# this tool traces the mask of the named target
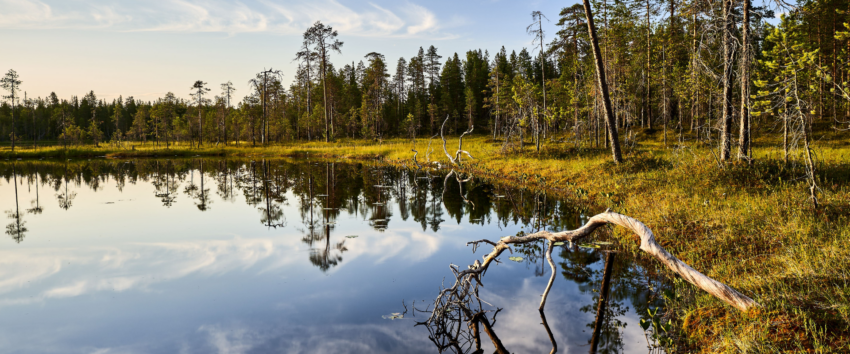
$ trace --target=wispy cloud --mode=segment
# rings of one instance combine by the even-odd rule
[[[308,251],[297,239],[286,240],[236,237],[232,239],[216,240],[127,244],[120,247],[102,247],[16,251],[0,251],[0,307],[29,304],[59,298],[75,297],[98,292],[152,291],[156,284],[177,280],[192,275],[215,276],[237,271],[249,271],[259,274],[291,269],[298,265],[307,266],[306,252],[292,252],[296,250]],[[421,261],[435,253],[447,237],[424,233],[414,229],[399,228],[382,234],[378,237],[363,237],[358,239],[358,246],[345,253],[346,261],[331,271],[336,271],[360,257],[365,257],[378,264],[392,258],[401,258],[413,263]]]
[[[369,2],[357,8],[345,5],[336,0],[293,0],[289,1],[267,0],[234,1],[218,0],[174,0],[138,2],[99,0],[0,0],[0,29],[96,29],[118,31],[192,32],[217,32],[231,34],[261,32],[280,34],[300,34],[315,21],[321,21],[346,35],[369,37],[408,37],[453,38],[452,34],[446,32],[446,27],[430,9],[410,2],[400,2],[385,6]]]

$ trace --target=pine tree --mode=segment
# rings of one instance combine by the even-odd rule
[[[809,183],[810,195],[814,206],[818,208],[816,173],[810,145],[810,116],[817,113],[812,102],[816,96],[814,85],[807,88],[805,84],[824,71],[817,64],[818,49],[806,50],[799,20],[794,16],[782,15],[780,24],[776,27],[768,26],[766,32],[764,58],[758,62],[761,68],[759,80],[755,80],[755,84],[760,90],[758,95],[762,98],[755,105],[760,110],[752,113],[756,115],[763,113],[778,114],[781,118],[783,126],[783,147],[786,164],[788,160],[790,145],[802,140],[807,179]]]
[[[387,78],[389,77],[383,55],[375,52],[371,52],[365,56],[369,59],[369,65],[364,74],[363,82],[364,90],[360,112],[360,117],[363,123],[363,135],[371,138],[380,139],[383,137],[383,131],[384,119],[382,106],[385,98],[384,92],[387,84]]]
[[[327,80],[327,75],[329,52],[336,52],[341,54],[341,49],[343,42],[336,39],[338,34],[331,26],[326,26],[318,21],[304,33],[305,42],[312,43],[321,65],[320,70],[323,87],[325,131],[325,142],[332,140],[333,130],[332,117],[329,112],[328,94],[326,82]]]
[[[15,128],[15,110],[17,101],[19,97],[19,89],[22,82],[19,78],[19,76],[15,70],[10,69],[0,81],[0,87],[8,91],[10,95],[2,97],[10,100],[12,108],[11,113],[11,132],[10,136],[11,140],[11,148],[14,153],[16,137]]]
[[[192,87],[193,91],[192,91],[191,95],[195,100],[198,113],[198,147],[201,147],[203,140],[203,107],[207,100],[202,97],[212,89],[206,88],[206,83],[201,80],[197,80]]]

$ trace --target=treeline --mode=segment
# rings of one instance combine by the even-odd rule
[[[438,133],[446,117],[446,133],[459,133],[469,128],[514,142],[539,142],[557,135],[583,147],[607,145],[603,104],[597,81],[585,10],[580,3],[559,12],[557,33],[544,33],[541,23],[548,19],[536,11],[528,30],[535,47],[508,52],[504,47],[495,53],[479,50],[442,56],[434,45],[393,62],[373,51],[358,62],[333,65],[331,55],[344,49],[336,31],[318,22],[305,32],[303,45],[294,56],[299,67],[287,88],[280,71],[264,70],[246,85],[222,84],[215,95],[204,81],[197,81],[190,90],[193,99],[183,100],[170,93],[155,101],[142,101],[126,96],[107,102],[92,92],[62,100],[52,93],[44,97],[21,97],[22,81],[12,69],[2,78],[7,94],[0,110],[0,140],[49,140],[73,143],[131,140],[152,141],[166,145],[177,142],[234,144],[336,139],[429,136]],[[780,4],[786,12],[775,26],[765,20],[775,17],[771,9],[751,5],[750,0],[709,2],[708,1],[591,1],[616,125],[629,140],[628,130],[635,127],[663,130],[665,144],[670,133],[678,138],[721,139],[724,151],[736,145],[748,156],[752,134],[784,134],[786,151],[816,126],[820,129],[846,128],[850,112],[846,84],[849,80],[850,37],[845,22],[850,22],[850,0],[803,1],[795,6]],[[236,93],[246,91],[240,101]]]
[[[31,188],[48,188],[48,198],[37,202],[49,208],[71,209],[85,187],[94,192],[103,190],[108,180],[120,191],[131,185],[148,185],[155,190],[149,196],[161,201],[164,207],[170,207],[177,203],[192,203],[202,212],[215,208],[218,201],[242,202],[259,210],[259,222],[269,227],[280,227],[299,218],[304,225],[332,225],[342,215],[359,215],[376,229],[384,230],[390,222],[399,217],[406,221],[411,217],[425,230],[439,231],[446,218],[459,223],[466,217],[471,224],[485,225],[492,222],[506,227],[510,224],[529,225],[536,218],[545,217],[545,225],[562,229],[580,226],[579,210],[571,204],[539,194],[500,188],[480,180],[474,180],[464,189],[437,177],[429,183],[417,182],[417,176],[409,171],[393,169],[377,169],[358,164],[321,163],[293,163],[277,160],[179,159],[175,160],[141,159],[121,162],[105,160],[66,161],[62,163],[30,162],[0,163],[0,179],[9,185]],[[289,204],[290,192],[296,214],[286,216],[284,210]],[[508,198],[515,203],[499,203],[496,194]],[[464,200],[475,202],[474,208]],[[15,212],[22,217],[28,213]],[[395,209],[400,215],[392,215]],[[39,207],[38,214],[45,208]]]

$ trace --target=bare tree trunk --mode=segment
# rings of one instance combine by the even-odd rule
[[[785,110],[783,113],[783,142],[784,162],[787,166],[788,160],[789,151],[788,140],[788,105],[786,100],[784,104]]]
[[[692,40],[693,44],[692,51],[692,56],[690,64],[691,66],[691,75],[692,81],[691,85],[695,86],[694,93],[692,100],[690,126],[690,132],[693,132],[695,127],[695,121],[699,115],[700,94],[698,80],[696,73],[697,43],[697,38],[696,31],[697,27],[696,16],[696,10],[692,10],[693,12],[692,16],[693,36]]]
[[[722,107],[723,111],[722,116],[720,159],[724,161],[730,160],[731,150],[732,118],[733,114],[732,97],[732,40],[732,28],[733,24],[732,13],[732,0],[723,0],[723,63],[723,100]]]
[[[749,135],[749,119],[750,113],[748,108],[749,98],[749,62],[750,30],[749,26],[750,16],[749,12],[751,0],[743,0],[742,38],[741,65],[740,73],[741,77],[741,102],[740,131],[738,151],[738,159],[747,158],[750,144]]]
[[[662,48],[663,63],[662,74],[662,92],[663,118],[663,139],[664,147],[667,148],[667,129],[669,118],[670,111],[669,110],[669,103],[667,77],[667,55],[666,51],[669,46],[663,46],[666,48]]]
[[[496,118],[494,124],[494,140],[496,139],[498,131],[498,125],[500,117],[501,110],[499,104],[499,92],[500,88],[499,77],[499,73],[497,69],[496,74],[496,107],[497,111]]]
[[[201,102],[199,102],[198,105],[199,128],[198,131],[199,135],[198,146],[200,148],[202,144],[202,137],[203,129],[202,131],[203,126],[202,115]]]
[[[541,50],[540,54],[541,66],[542,89],[543,95],[543,111],[542,113],[544,118],[543,122],[545,125],[546,103],[545,76],[545,64],[546,60],[544,54],[544,47],[542,25],[542,20],[540,17],[538,22],[539,28],[539,34]],[[537,151],[539,154],[540,146],[540,138],[539,133],[540,127],[538,127],[537,142]],[[544,139],[545,137],[545,131],[544,133]]]
[[[574,81],[574,90],[573,94],[575,95],[574,100],[574,128],[576,139],[577,145],[580,145],[579,125],[578,102],[578,87],[579,75],[578,71],[579,63],[579,49],[577,37],[577,30],[573,30],[573,44],[575,48],[575,61],[576,67],[575,71],[573,75]],[[578,27],[579,23],[578,17],[576,20],[576,28]]]
[[[818,209],[819,204],[816,192],[817,188],[816,179],[816,172],[811,152],[810,144],[810,140],[809,136],[805,117],[802,118],[803,129],[804,145],[806,156],[806,160],[810,183],[809,189],[811,198],[814,208]]]
[[[647,40],[646,47],[646,73],[645,77],[646,83],[645,89],[646,93],[645,103],[646,109],[646,113],[645,117],[647,124],[647,128],[651,130],[652,129],[651,86],[651,33],[650,10],[650,4],[649,0],[646,0],[646,24],[647,28],[646,39]]]
[[[11,137],[11,149],[14,154],[16,138],[15,129],[15,114],[14,116],[16,106],[15,104],[16,98],[13,92],[11,96],[12,105],[11,116],[11,132],[12,130]]]
[[[595,25],[593,21],[592,9],[589,0],[583,0],[584,7],[588,26],[588,30],[591,40],[594,56],[597,75],[597,84],[602,95],[603,105],[607,126],[607,130],[611,140],[611,147],[613,158],[616,164],[622,162],[622,158],[616,124],[612,110],[605,73],[605,69],[603,64],[596,31]]]
[[[800,119],[800,123],[804,142],[807,172],[810,186],[809,187],[810,195],[814,208],[817,209],[819,205],[816,193],[817,189],[816,172],[812,157],[810,145],[809,128],[811,126],[811,122],[807,120],[806,115],[802,112],[798,90],[799,86],[797,73],[794,70],[794,87],[793,92],[797,107],[797,111]]]
[[[324,109],[325,121],[325,142],[329,142],[331,133],[331,125],[329,119],[329,113],[327,101],[326,75],[326,55],[325,50],[326,49],[322,48],[322,73],[321,73],[323,88]]]
[[[592,113],[594,120],[594,131],[595,147],[598,148],[599,146],[599,132],[600,120],[600,116],[598,113],[598,96],[594,94],[594,108]]]

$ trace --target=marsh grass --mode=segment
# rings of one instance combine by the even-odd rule
[[[670,314],[676,324],[676,352],[850,352],[850,222],[850,144],[835,137],[815,142],[821,207],[815,210],[809,200],[801,159],[796,155],[785,165],[777,140],[755,140],[753,162],[718,163],[709,145],[695,142],[664,148],[655,134],[638,135],[642,142],[624,150],[625,163],[614,165],[607,150],[574,148],[570,143],[548,144],[537,154],[531,148],[503,153],[499,142],[480,136],[464,139],[464,147],[476,158],[465,163],[461,170],[499,184],[520,185],[554,194],[585,206],[591,215],[609,208],[644,221],[656,234],[658,242],[695,269],[732,286],[761,303],[763,308],[743,314],[676,278],[674,298],[667,298]],[[12,154],[7,150],[0,151],[2,158],[26,158],[182,156],[308,156],[338,159],[369,159],[400,167],[413,168],[411,140],[393,139],[380,143],[352,140],[329,143],[316,142],[264,147],[238,146],[191,149],[179,146],[170,150],[138,145],[135,150],[111,147],[44,148]],[[430,157],[426,150],[427,140],[416,140],[419,162],[438,161],[445,165],[448,161],[438,140],[432,141]],[[642,258],[636,236],[615,229],[614,234],[629,253]],[[457,139],[448,139],[449,150],[457,146]]]

